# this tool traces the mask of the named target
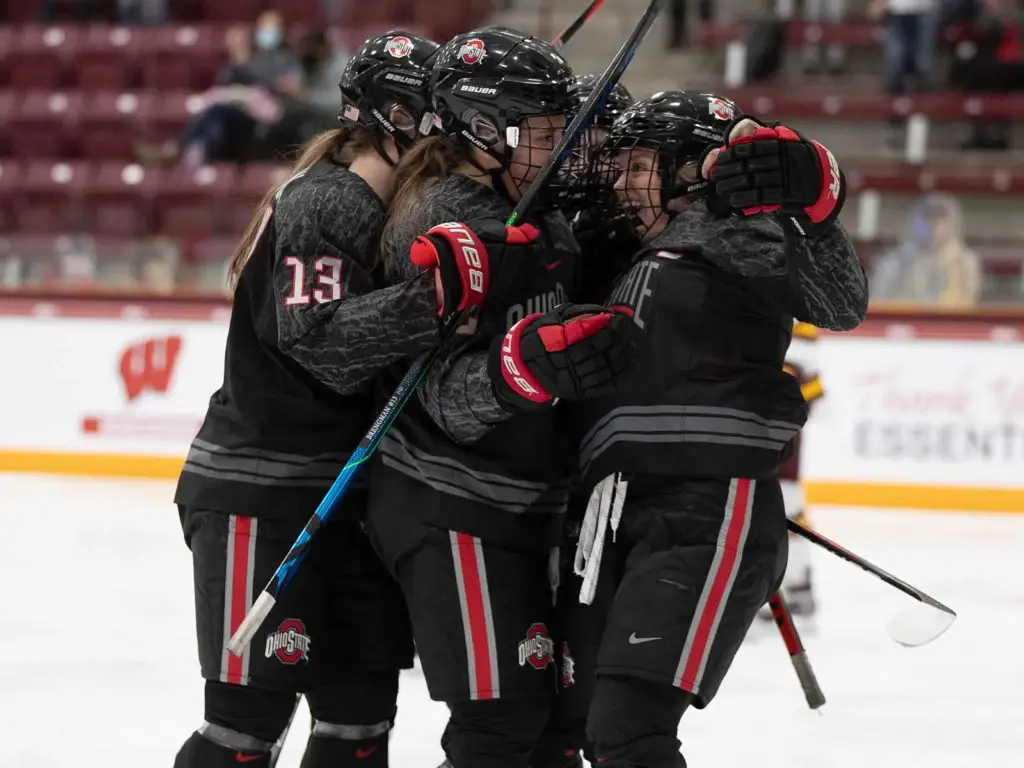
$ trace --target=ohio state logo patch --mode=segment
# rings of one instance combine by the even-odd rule
[[[519,665],[524,666],[528,664],[539,671],[545,669],[553,662],[554,650],[553,642],[544,623],[533,623],[527,631],[526,638],[519,643],[518,648]]]
[[[402,58],[406,57],[413,51],[414,45],[408,37],[402,36],[398,36],[391,39],[387,44],[385,49],[388,54],[395,58]]]
[[[464,63],[471,65],[476,64],[483,60],[486,54],[486,50],[483,42],[479,39],[471,39],[461,46],[459,52],[459,56]]]
[[[731,105],[719,98],[710,98],[710,111],[718,120],[731,120],[734,116],[734,111]]]
[[[301,661],[309,661],[308,653],[312,638],[306,633],[303,622],[298,619],[290,618],[283,621],[276,632],[268,634],[265,645],[265,655],[268,659],[275,655],[282,664],[294,665]]]
[[[567,688],[575,683],[575,661],[570,652],[568,643],[563,642],[561,648],[561,665],[560,682],[562,688]]]

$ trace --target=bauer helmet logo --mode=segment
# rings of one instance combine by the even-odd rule
[[[720,120],[731,120],[734,116],[734,110],[731,104],[719,98],[712,97],[710,100],[710,111],[713,116]]]
[[[176,335],[162,338],[153,338],[129,347],[121,354],[119,369],[128,401],[132,402],[144,392],[149,391],[163,393],[167,392],[182,345],[182,337]]]
[[[553,662],[554,652],[554,646],[545,624],[539,622],[531,625],[527,632],[526,638],[519,643],[518,650],[519,666],[524,666],[528,664],[535,669],[540,670],[546,669]]]
[[[265,657],[269,659],[274,655],[282,664],[294,665],[301,661],[309,661],[309,648],[312,640],[305,630],[304,624],[300,619],[288,618],[281,623],[277,631],[268,634],[265,644]]]
[[[408,37],[402,36],[398,36],[391,39],[386,45],[385,49],[388,54],[395,58],[405,58],[413,51],[414,45]]]
[[[471,65],[480,63],[486,55],[486,50],[483,41],[475,38],[468,41],[462,45],[459,51],[459,56],[464,63]]]

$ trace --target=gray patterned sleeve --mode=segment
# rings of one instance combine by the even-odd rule
[[[479,351],[480,338],[467,336],[441,357],[427,373],[418,391],[420,402],[433,421],[455,442],[469,444],[481,439],[497,424],[512,416],[497,403],[488,373],[486,351]],[[385,235],[385,246],[393,279],[407,279],[417,271],[405,256],[415,236],[440,223],[483,216],[507,217],[506,205],[496,194],[467,179],[460,177],[450,177],[425,189],[422,198],[405,210],[393,214],[389,235]]]
[[[433,281],[417,274],[395,285],[377,291],[371,276],[383,213],[380,201],[353,175],[332,176],[310,179],[285,192],[276,209],[273,221],[277,251],[274,266],[275,299],[279,346],[282,351],[335,391],[347,395],[365,386],[381,369],[398,360],[415,355],[436,344],[438,329]]]
[[[678,251],[695,250],[724,271],[752,278],[792,276],[797,301],[790,299],[788,309],[796,318],[830,330],[848,330],[857,326],[866,314],[868,295],[867,278],[854,246],[844,228],[838,222],[817,238],[788,237],[774,216],[719,217],[712,214],[703,202],[696,202],[674,220],[666,231],[654,241],[653,246]]]

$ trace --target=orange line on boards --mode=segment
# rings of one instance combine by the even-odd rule
[[[826,505],[897,508],[932,510],[955,510],[1020,513],[1024,513],[1024,488],[986,488],[978,487],[875,483],[865,483],[846,481],[815,481],[804,483],[808,505]]]
[[[153,478],[176,479],[180,473],[183,465],[183,457],[72,453],[56,452],[0,451],[0,472],[13,472],[110,477]]]

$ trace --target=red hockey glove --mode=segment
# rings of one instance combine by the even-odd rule
[[[832,153],[818,142],[809,140],[781,123],[766,125],[751,118],[743,118],[730,129],[727,146],[713,151],[713,164],[704,163],[704,174],[711,182],[708,189],[709,205],[713,210],[728,210],[746,215],[769,213],[777,214],[782,224],[799,236],[814,237],[834,222],[842,208],[846,192],[845,179]]]
[[[419,267],[438,269],[443,295],[437,313],[443,318],[459,310],[480,306],[487,297],[499,300],[518,283],[520,276],[525,279],[541,267],[540,246],[534,246],[540,232],[530,224],[510,227],[495,219],[479,219],[467,223],[455,222],[438,225],[416,238],[410,250],[410,260]]]
[[[552,405],[559,399],[582,400],[607,394],[615,390],[633,367],[633,323],[628,315],[598,306],[563,304],[547,314],[532,314],[520,320],[501,338],[496,339],[492,347],[489,368],[492,383],[499,402],[510,410],[529,410]]]

